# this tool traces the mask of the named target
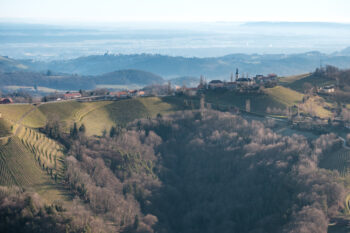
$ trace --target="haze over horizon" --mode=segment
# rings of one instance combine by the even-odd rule
[[[175,1],[163,0],[131,0],[127,1],[115,0],[116,1],[106,0],[97,1],[91,0],[77,0],[73,1],[65,0],[54,0],[50,1],[34,0],[23,1],[21,0],[1,0],[0,19],[18,19],[38,21],[67,23],[68,22],[168,22],[214,22],[223,21],[228,22],[267,21],[312,22],[329,22],[350,23],[350,15],[346,13],[350,6],[350,2],[345,0],[337,0],[333,1],[325,0],[314,0],[306,1],[300,0],[290,1],[268,0],[263,1],[255,0],[238,1],[220,0],[213,2],[209,0],[194,0],[190,1],[182,0]],[[314,8],[314,12],[309,10]]]
[[[350,16],[346,11],[350,6],[350,2],[343,0],[280,1],[274,0],[259,1],[255,0],[240,1],[218,0],[214,2],[207,0],[198,0],[190,1],[180,0],[175,2],[167,0],[119,1],[104,0],[98,1],[88,0],[84,1],[54,0],[50,1],[32,0],[25,1],[17,0],[0,0],[0,54],[18,59],[38,59],[43,60],[66,59],[98,54],[109,52],[115,54],[138,54],[143,53],[190,57],[216,57],[235,53],[256,54],[280,54],[301,53],[311,51],[319,51],[325,53],[331,53],[339,51],[350,46],[349,40],[350,36]],[[276,24],[255,24],[251,22],[273,22]],[[286,25],[278,24],[278,22],[297,22]]]

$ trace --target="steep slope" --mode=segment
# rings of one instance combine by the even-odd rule
[[[46,201],[51,202],[57,200],[61,200],[65,201],[70,199],[70,194],[63,187],[60,182],[62,178],[64,153],[63,155],[63,147],[56,142],[35,130],[30,128],[25,127],[22,123],[37,127],[43,119],[38,119],[38,116],[45,117],[41,111],[31,105],[8,105],[1,106],[3,118],[0,119],[0,134],[1,138],[0,149],[0,185],[10,186],[14,185],[34,191],[40,194]]]
[[[40,166],[35,159],[36,154],[33,154],[18,137],[14,136],[9,138],[7,143],[3,145],[0,145],[0,185],[10,186],[14,185],[31,190],[33,190],[38,193],[48,202],[52,202],[58,200],[68,201],[71,197],[68,191],[61,185],[55,182],[50,176],[47,171]]]
[[[9,139],[7,144],[0,146],[1,162],[1,174],[0,185],[16,185],[24,187],[34,186],[47,181],[43,172],[33,158],[33,156],[24,146],[18,138],[14,137]]]

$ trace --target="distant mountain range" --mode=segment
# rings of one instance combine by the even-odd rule
[[[99,75],[117,70],[130,69],[142,70],[160,75],[166,79],[187,76],[197,77],[203,75],[210,79],[223,78],[228,79],[231,73],[237,68],[242,72],[251,74],[249,75],[275,73],[281,76],[293,75],[312,71],[322,63],[324,65],[328,64],[336,66],[340,68],[350,68],[350,47],[339,52],[331,54],[326,54],[315,51],[297,54],[266,54],[262,55],[258,54],[234,54],[221,57],[201,58],[174,57],[163,55],[137,54],[133,55],[97,55],[89,56],[68,60],[60,60],[47,62],[28,60],[19,60],[20,63],[32,70],[41,71],[51,70],[60,73],[66,73],[84,75]]]
[[[6,57],[0,57],[0,86],[7,86],[11,85],[22,86],[30,86],[35,85],[58,89],[70,90],[77,89],[92,89],[99,85],[121,85],[126,86],[131,85],[144,86],[152,84],[162,84],[167,80],[171,80],[172,84],[177,85],[195,86],[198,82],[199,76],[204,75],[207,80],[216,79],[229,79],[230,75],[238,67],[240,72],[248,75],[275,73],[281,76],[285,76],[309,72],[314,70],[321,65],[332,65],[342,68],[350,68],[350,47],[341,51],[330,54],[324,54],[316,51],[306,53],[286,55],[282,54],[273,55],[269,54],[264,55],[254,54],[249,55],[245,54],[234,54],[221,57],[203,58],[198,58],[174,57],[162,55],[139,54],[133,55],[99,55],[89,56],[68,60],[60,60],[48,62],[29,60],[16,60]]]

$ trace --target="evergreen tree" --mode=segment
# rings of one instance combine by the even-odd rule
[[[112,126],[110,130],[110,137],[112,138],[116,136],[117,132],[116,127]]]
[[[84,124],[82,124],[79,128],[79,132],[84,133],[86,132],[86,129]]]
[[[70,134],[70,136],[73,138],[77,138],[78,134],[77,124],[75,122],[72,129],[71,127]]]

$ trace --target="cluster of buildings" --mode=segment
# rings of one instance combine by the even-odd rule
[[[278,78],[276,74],[270,74],[267,76],[261,75],[257,75],[253,78],[249,78],[248,76],[244,77],[244,75],[240,77],[239,76],[238,69],[236,69],[236,72],[235,81],[232,74],[229,82],[218,80],[213,80],[209,82],[207,86],[205,84],[201,78],[201,82],[198,88],[203,88],[214,89],[223,88],[231,90],[237,90],[256,89],[260,87],[261,86],[268,87],[272,87],[276,85],[278,80]]]
[[[189,88],[181,87],[183,88],[178,87],[175,92],[179,93],[180,92],[187,95],[192,96],[196,95],[198,91],[201,91],[209,89],[213,90],[216,89],[225,89],[233,91],[241,91],[258,90],[260,86],[268,87],[272,87],[277,85],[278,80],[278,76],[275,74],[270,74],[266,76],[262,75],[257,75],[252,78],[243,75],[239,77],[238,69],[236,69],[235,79],[232,73],[229,81],[213,80],[207,83],[202,75],[200,79],[200,84],[195,88]]]
[[[127,90],[127,91],[111,92],[110,91],[109,96],[113,97],[122,98],[134,97],[141,96],[145,96],[145,92],[141,90]]]
[[[81,98],[82,96],[80,92],[68,92],[64,94],[63,97],[65,100],[74,99]]]
[[[128,90],[126,91],[110,92],[106,95],[96,96],[92,96],[84,97],[83,99],[92,99],[96,100],[101,99],[120,99],[133,97],[140,96],[145,96],[145,92],[141,90]],[[63,95],[63,99],[66,100],[78,99],[82,99],[83,95],[79,92],[68,92]],[[57,101],[61,100],[61,98],[58,98]]]

